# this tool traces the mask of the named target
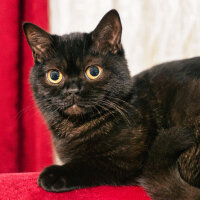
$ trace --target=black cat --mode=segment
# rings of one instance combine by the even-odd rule
[[[63,192],[85,187],[104,185],[140,185],[144,187],[152,198],[157,200],[186,199],[200,199],[200,154],[200,57],[161,64],[143,72],[131,78],[121,41],[122,26],[117,10],[111,10],[103,18],[92,33],[73,33],[61,36],[51,35],[32,23],[25,23],[23,27],[29,44],[33,52],[35,64],[32,69],[30,79],[35,99],[51,130],[56,151],[63,164],[62,166],[54,165],[43,170],[38,181],[39,186],[48,191],[57,192]]]

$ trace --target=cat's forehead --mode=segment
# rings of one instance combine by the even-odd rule
[[[63,46],[66,51],[69,50],[72,52],[75,51],[79,51],[77,50],[81,51],[85,49],[86,50],[88,48],[89,44],[89,38],[90,38],[89,34],[85,33],[81,33],[77,32],[76,33],[72,33],[61,36],[61,42]]]
[[[64,35],[59,37],[57,41],[59,44],[57,50],[59,53],[55,60],[51,60],[53,61],[48,65],[51,67],[51,65],[55,65],[62,69],[62,70],[67,72],[76,71],[77,73],[83,70],[83,68],[87,67],[89,65],[96,64],[100,64],[102,60],[101,56],[94,55],[90,50],[91,41],[90,34],[86,33],[82,33],[76,32],[78,33],[73,33]]]
[[[91,54],[90,49],[90,35],[86,33],[72,33],[70,34],[69,34],[61,36],[61,42],[60,40],[62,47],[62,53],[63,57],[65,60],[68,67],[72,66],[75,67],[75,66],[79,67],[83,67],[85,65],[96,62],[100,62],[101,58],[102,57],[95,56]]]
[[[61,36],[62,54],[66,60],[68,64],[79,65],[81,64],[86,57],[88,53],[89,47],[89,38],[88,34],[84,33],[80,33],[79,32],[75,33],[71,33],[63,36]]]

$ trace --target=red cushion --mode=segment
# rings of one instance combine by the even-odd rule
[[[37,186],[37,180],[39,173],[15,173],[13,174],[0,174],[0,199],[9,200],[40,200],[38,199],[47,200],[104,200],[150,200],[145,191],[141,187],[127,186],[115,187],[107,186],[103,186],[77,190],[69,192],[61,193],[55,193],[47,192]]]

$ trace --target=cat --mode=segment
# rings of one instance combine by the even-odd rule
[[[64,192],[86,187],[105,185],[140,185],[145,189],[151,198],[155,200],[178,199],[200,199],[200,158],[199,154],[200,146],[200,57],[164,63],[131,77],[121,40],[122,28],[121,22],[118,12],[114,9],[105,14],[95,29],[89,33],[73,33],[61,36],[50,34],[32,23],[24,23],[23,27],[27,40],[32,51],[35,64],[30,73],[30,81],[35,100],[45,119],[52,134],[53,141],[57,154],[64,165],[53,165],[44,169],[39,176],[38,183],[44,190],[54,192]]]

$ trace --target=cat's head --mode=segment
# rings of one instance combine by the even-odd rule
[[[44,112],[51,112],[56,111],[64,113],[67,115],[82,115],[91,112],[98,112],[99,109],[109,109],[109,106],[114,106],[117,101],[120,105],[120,99],[123,99],[128,93],[130,88],[131,82],[130,76],[121,42],[122,27],[119,15],[116,10],[111,10],[105,15],[94,30],[90,33],[73,33],[61,36],[51,35],[32,23],[25,23],[23,26],[26,37],[33,54],[35,64],[31,71],[31,75],[30,79],[35,98],[40,108]]]

